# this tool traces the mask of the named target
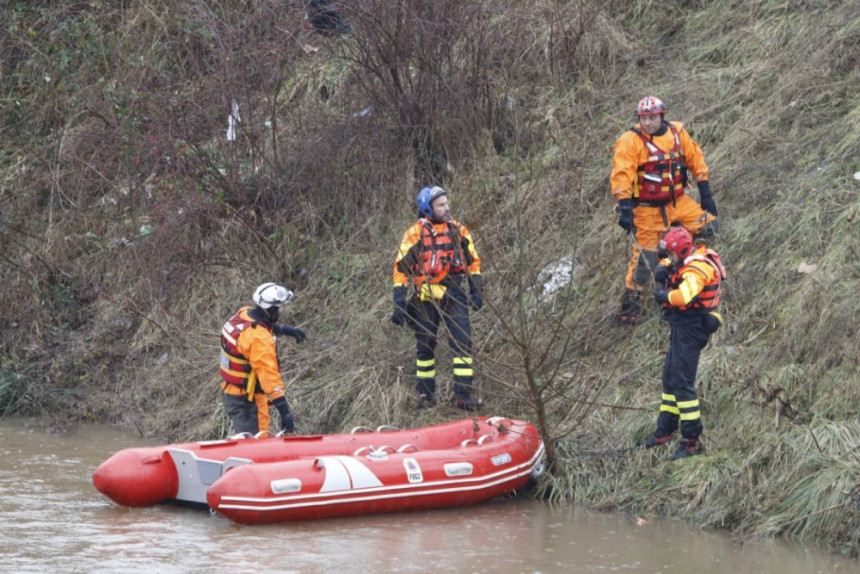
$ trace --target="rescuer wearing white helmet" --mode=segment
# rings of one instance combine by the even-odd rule
[[[222,397],[226,410],[237,433],[268,433],[269,421],[268,404],[275,406],[280,414],[281,429],[286,432],[294,432],[294,422],[285,395],[285,387],[281,377],[275,335],[292,336],[298,344],[304,341],[305,333],[297,328],[277,323],[281,307],[292,301],[293,293],[281,285],[274,283],[264,283],[257,288],[252,297],[255,306],[243,306],[224,324],[221,334],[221,355],[220,366]]]

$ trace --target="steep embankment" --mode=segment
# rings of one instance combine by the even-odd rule
[[[54,415],[58,425],[75,419],[116,421],[169,440],[221,436],[229,430],[216,393],[215,362],[219,325],[262,281],[281,280],[298,294],[286,317],[309,332],[303,347],[287,342],[282,357],[291,401],[302,432],[323,432],[361,424],[413,425],[459,416],[445,407],[417,414],[412,407],[413,341],[388,323],[391,261],[418,189],[432,180],[449,188],[456,215],[474,231],[485,266],[487,308],[475,317],[477,382],[487,410],[540,421],[558,449],[558,474],[546,484],[551,497],[602,507],[683,516],[742,535],[777,534],[824,540],[856,556],[860,529],[860,425],[857,416],[860,303],[856,299],[860,153],[860,25],[857,2],[634,3],[462,2],[350,3],[348,36],[321,36],[309,29],[298,2],[262,1],[239,11],[232,2],[184,3],[152,0],[127,8],[22,2],[3,7],[0,185],[4,288],[0,293],[0,410]],[[704,353],[699,375],[708,455],[672,465],[649,452],[583,457],[592,451],[623,450],[654,424],[667,328],[655,319],[629,330],[613,324],[629,244],[614,222],[607,183],[613,141],[632,123],[634,102],[647,93],[661,96],[704,148],[723,225],[716,245],[730,269],[723,310],[728,321]],[[551,294],[544,287],[553,264],[570,270]],[[449,354],[439,349],[440,383],[445,389]],[[236,138],[226,137],[231,109]]]

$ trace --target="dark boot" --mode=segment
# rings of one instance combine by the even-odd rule
[[[431,395],[423,394],[419,394],[417,398],[417,409],[422,410],[429,409],[435,407],[437,403],[435,396]]]
[[[673,437],[673,433],[666,434],[662,434],[658,431],[655,431],[652,435],[637,442],[637,446],[643,448],[648,449],[665,444],[671,441]]]
[[[666,459],[670,461],[695,456],[704,452],[704,448],[701,442],[698,438],[682,438],[679,444],[678,450]]]
[[[464,398],[458,398],[455,403],[456,408],[466,411],[474,411],[478,409],[479,403],[469,396]]]
[[[633,326],[639,324],[647,318],[647,314],[643,312],[640,304],[641,300],[641,292],[627,289],[622,295],[621,308],[618,318],[621,324]]]

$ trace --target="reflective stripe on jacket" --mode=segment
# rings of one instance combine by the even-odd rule
[[[252,325],[254,321],[247,316],[243,316],[242,311],[248,311],[247,307],[240,310],[224,323],[221,334],[221,345],[220,373],[223,380],[227,383],[241,387],[246,389],[251,369],[250,362],[237,348],[239,337],[244,330]]]

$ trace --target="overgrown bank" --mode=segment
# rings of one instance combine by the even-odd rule
[[[445,407],[418,415],[411,406],[412,343],[407,333],[390,328],[390,269],[397,240],[413,216],[414,193],[430,180],[450,188],[456,216],[470,224],[485,260],[488,308],[476,317],[478,383],[488,411],[534,420],[539,411],[560,450],[550,496],[603,508],[681,515],[740,535],[779,534],[822,540],[856,556],[860,529],[860,424],[856,416],[860,305],[852,295],[857,281],[860,132],[860,29],[856,2],[595,2],[356,2],[344,13],[353,33],[330,38],[308,30],[300,2],[188,3],[151,0],[132,7],[19,1],[3,6],[1,186],[3,254],[0,409],[78,419],[115,421],[170,440],[222,436],[228,424],[217,403],[215,362],[219,324],[263,281],[277,278],[299,295],[287,316],[308,331],[308,341],[283,351],[290,399],[303,432],[325,432],[359,424],[415,425],[457,416]],[[649,92],[661,96],[704,148],[722,220],[718,248],[731,271],[723,308],[728,321],[705,352],[699,375],[708,455],[670,466],[648,452],[621,457],[579,456],[587,451],[624,448],[653,425],[667,328],[654,319],[628,331],[612,324],[628,245],[615,224],[606,180],[613,140],[632,122],[634,102]],[[571,283],[549,295],[541,271],[558,262],[569,262]],[[238,114],[236,140],[225,137],[233,101]]]

